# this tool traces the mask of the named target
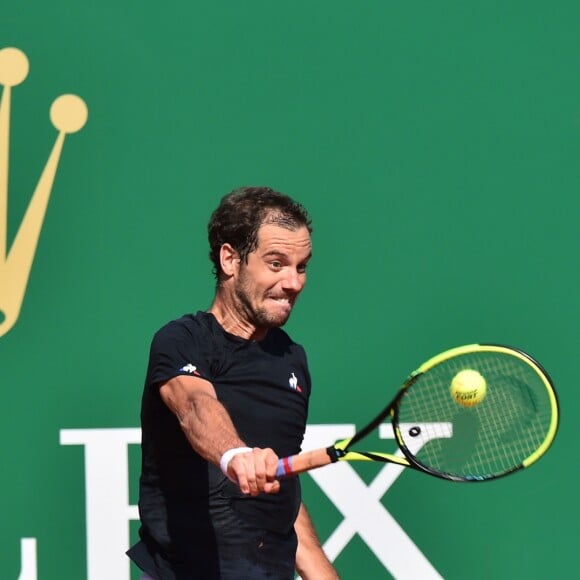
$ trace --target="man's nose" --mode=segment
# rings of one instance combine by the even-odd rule
[[[294,269],[289,269],[288,273],[283,282],[284,289],[291,290],[295,292],[300,292],[306,283],[306,279],[305,274]]]

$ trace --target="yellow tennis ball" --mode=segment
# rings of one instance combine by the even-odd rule
[[[450,391],[453,398],[456,402],[465,407],[471,407],[481,403],[486,394],[486,382],[483,376],[477,371],[470,369],[466,369],[457,373],[452,380],[450,387]]]

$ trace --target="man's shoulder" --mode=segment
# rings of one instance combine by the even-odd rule
[[[169,321],[156,331],[154,336],[157,338],[169,336],[190,335],[209,332],[211,323],[208,313],[200,311],[194,314],[190,313]]]

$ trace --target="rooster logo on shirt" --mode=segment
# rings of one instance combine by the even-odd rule
[[[200,376],[200,374],[197,370],[197,367],[190,363],[187,364],[179,369],[180,371],[195,375],[196,376]]]
[[[290,388],[298,392],[302,392],[301,388],[298,384],[298,380],[293,371],[289,379],[289,384]]]

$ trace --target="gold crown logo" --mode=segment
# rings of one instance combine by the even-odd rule
[[[74,133],[82,129],[87,120],[88,110],[84,101],[76,95],[67,94],[59,96],[53,103],[50,109],[50,120],[59,133],[18,230],[10,248],[8,248],[7,230],[8,218],[8,189],[10,114],[12,88],[23,82],[28,75],[29,63],[25,54],[17,48],[5,48],[0,50],[0,85],[4,86],[0,103],[0,337],[6,334],[14,325],[18,319],[24,298],[32,265],[43,224],[66,134]]]

